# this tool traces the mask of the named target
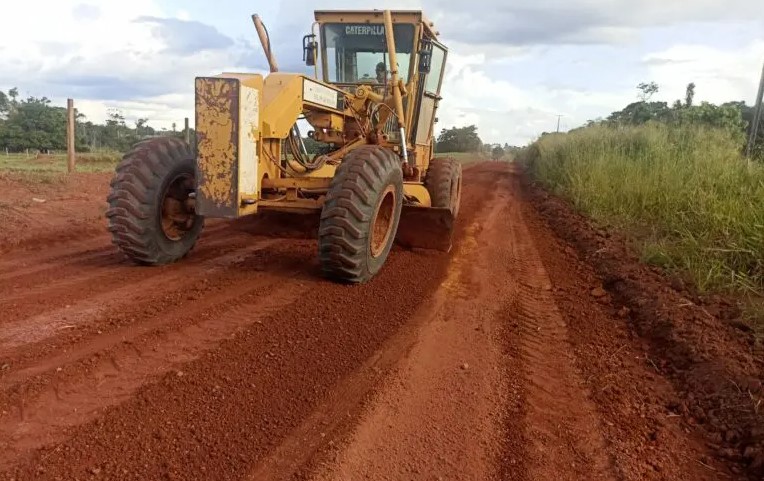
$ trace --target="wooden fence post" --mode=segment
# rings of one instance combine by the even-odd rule
[[[73,99],[69,98],[67,101],[67,167],[68,173],[74,172],[75,168],[75,125],[74,106]]]

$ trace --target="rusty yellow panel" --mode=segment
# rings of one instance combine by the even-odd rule
[[[237,159],[237,148],[235,119],[232,113],[238,111],[238,83],[235,79],[215,78],[197,78],[195,87],[196,97],[195,103],[196,117],[195,125],[197,138],[197,210],[200,214],[210,216],[230,216],[236,212],[235,200],[236,196],[234,182]]]
[[[320,129],[326,129],[338,131],[342,131],[344,128],[344,122],[345,118],[341,115],[335,113],[316,110],[306,110],[305,115],[306,119],[313,128]]]
[[[265,79],[263,89],[263,129],[262,136],[270,138],[285,138],[296,121],[305,109],[332,110],[337,114],[344,112],[344,92],[334,87],[298,74],[272,73]],[[340,121],[339,116],[335,115],[331,121],[343,125]]]
[[[224,74],[213,77],[196,78],[196,103],[197,165],[198,183],[196,204],[199,214],[214,217],[234,217],[254,212],[259,191],[258,160],[260,156],[260,110],[262,91],[262,77],[258,75],[236,74]]]
[[[265,79],[263,89],[263,103],[262,116],[263,136],[273,138],[285,138],[301,113],[303,105],[302,96],[303,76],[296,74],[272,73]]]

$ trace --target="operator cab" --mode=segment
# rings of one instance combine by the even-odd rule
[[[379,94],[386,95],[389,90],[384,87],[390,83],[392,69],[387,48],[383,11],[316,11],[312,34],[303,37],[304,59],[307,65],[314,67],[316,77],[347,92],[354,92],[359,85],[369,85]],[[432,23],[427,20],[421,11],[392,11],[392,18],[398,77],[406,87],[408,94],[402,99],[406,117],[410,120],[413,144],[422,145],[428,144],[432,135],[432,125],[440,96],[440,92],[447,52],[446,48],[439,42]],[[391,118],[383,130],[393,138],[397,134],[397,122]]]
[[[318,65],[321,65],[321,77],[323,81],[347,90],[360,84],[383,85],[389,80],[392,69],[388,57],[382,11],[316,11],[315,17],[319,32],[308,35],[303,39],[304,58],[309,66],[315,66],[318,78]],[[428,22],[420,11],[394,11],[392,15],[399,78],[407,85],[415,74],[428,74],[430,91],[437,94],[439,90],[446,49],[437,42],[437,34],[432,29],[432,24]],[[320,60],[316,57],[320,49]],[[413,65],[418,60],[420,65]]]
[[[387,53],[384,25],[327,23],[321,26],[322,56],[325,60],[323,67],[324,81],[335,84],[386,84],[392,70]],[[397,24],[393,26],[399,77],[407,84],[411,74],[411,59],[414,46],[414,24]]]

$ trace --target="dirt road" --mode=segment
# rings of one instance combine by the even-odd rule
[[[315,240],[258,236],[252,221],[210,222],[193,254],[179,264],[158,268],[136,268],[121,258],[105,236],[86,229],[77,237],[29,250],[11,250],[0,257],[0,479],[347,480],[685,480],[756,479],[764,461],[757,401],[761,395],[761,356],[720,312],[711,312],[661,284],[663,278],[619,254],[635,271],[621,282],[608,277],[612,265],[590,256],[589,227],[572,221],[582,232],[554,216],[571,214],[523,186],[520,175],[505,163],[484,163],[465,170],[464,191],[454,250],[448,254],[395,249],[381,274],[367,285],[352,287],[325,282],[318,274]],[[653,327],[647,319],[653,307],[664,313],[706,311],[705,323]],[[672,339],[666,328],[682,333],[692,352],[658,348],[655,338]],[[673,295],[690,303],[661,302]]]

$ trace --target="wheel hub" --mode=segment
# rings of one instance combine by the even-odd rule
[[[370,248],[372,257],[379,257],[383,252],[392,234],[393,226],[393,222],[395,215],[395,209],[397,201],[395,189],[393,185],[389,185],[383,192],[372,220],[370,240]]]
[[[169,183],[162,196],[161,203],[161,225],[164,235],[169,239],[175,241],[182,239],[193,227],[195,216],[195,212],[193,200],[188,196],[194,189],[194,179],[192,175],[188,174],[180,174]]]

